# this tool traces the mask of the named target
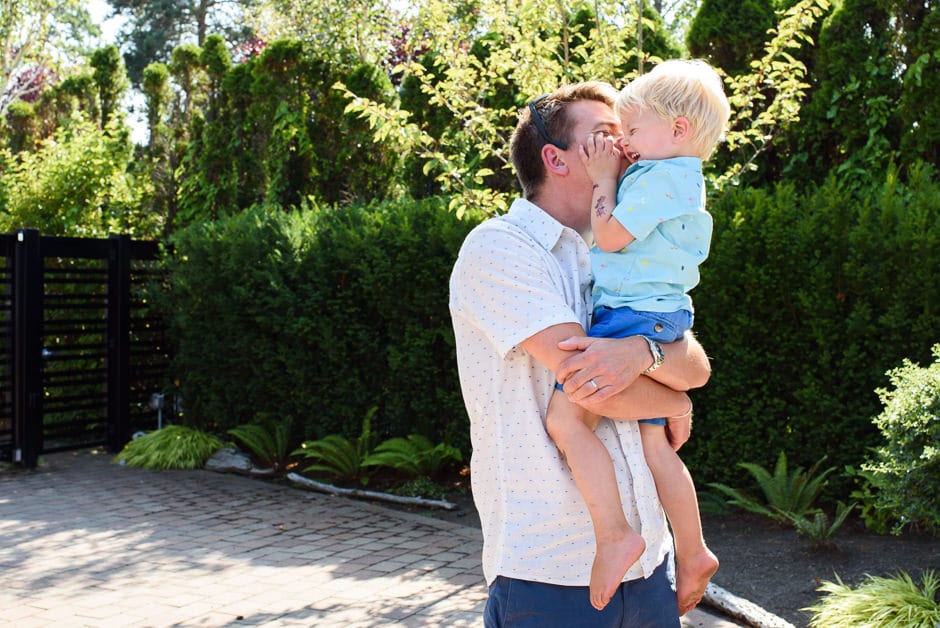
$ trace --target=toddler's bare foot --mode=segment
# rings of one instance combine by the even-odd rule
[[[676,587],[679,610],[681,616],[694,608],[701,600],[710,579],[718,569],[719,562],[716,556],[705,546],[698,553],[677,562]]]
[[[640,557],[645,549],[645,542],[640,534],[631,529],[624,535],[619,535],[617,539],[608,538],[604,539],[598,538],[596,555],[592,568],[590,583],[590,598],[592,606],[598,610],[602,610],[607,605],[629,567]]]

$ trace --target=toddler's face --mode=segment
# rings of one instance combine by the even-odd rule
[[[622,121],[624,135],[621,143],[622,151],[627,160],[631,163],[641,160],[657,160],[670,158],[678,155],[674,142],[674,131],[671,121],[662,119],[649,108],[636,108],[630,110],[623,116]]]

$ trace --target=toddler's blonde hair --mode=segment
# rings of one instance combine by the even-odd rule
[[[686,117],[690,123],[691,145],[697,156],[704,160],[708,159],[723,136],[730,116],[730,105],[724,93],[722,81],[717,72],[706,62],[699,60],[681,60],[675,59],[661,62],[649,72],[632,81],[620,91],[615,102],[615,112],[621,117],[635,108],[647,108],[663,119],[670,122],[679,117]]]

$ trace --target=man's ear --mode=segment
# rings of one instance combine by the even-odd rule
[[[567,175],[570,169],[567,163],[567,157],[565,153],[555,146],[550,144],[545,144],[542,148],[541,153],[541,157],[547,171],[560,175]]]
[[[680,142],[686,139],[686,138],[691,131],[691,126],[689,120],[685,117],[681,116],[674,119],[673,124],[673,134],[675,142]]]

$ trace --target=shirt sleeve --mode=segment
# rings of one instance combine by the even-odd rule
[[[551,326],[571,322],[581,324],[573,308],[566,302],[563,276],[554,258],[527,235],[518,230],[503,226],[499,228],[477,229],[470,234],[464,243],[452,274],[451,285],[451,308],[457,314],[465,318],[485,334],[503,357],[522,341]]]

